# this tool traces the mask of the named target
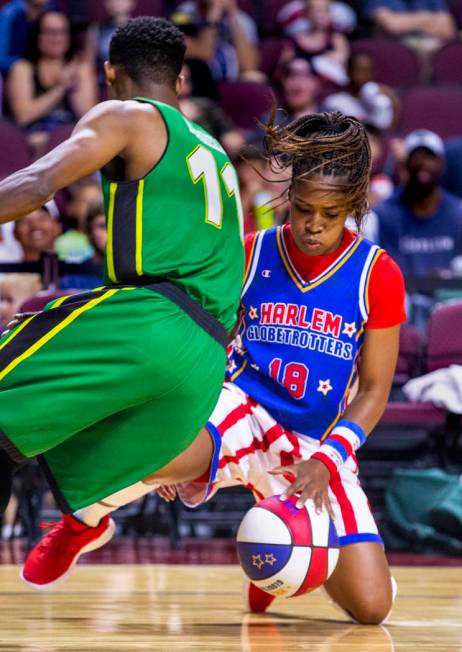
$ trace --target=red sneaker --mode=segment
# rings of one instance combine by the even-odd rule
[[[97,527],[89,527],[71,515],[64,515],[63,519],[54,525],[53,529],[47,534],[42,539],[29,554],[21,572],[21,578],[29,585],[39,590],[52,588],[58,582],[64,579],[77,562],[80,556],[84,553],[98,549],[111,539],[115,530],[115,525],[108,515],[104,517]]]
[[[260,589],[246,578],[245,577],[244,586],[244,594],[247,610],[253,613],[264,613],[275,599],[276,597]]]

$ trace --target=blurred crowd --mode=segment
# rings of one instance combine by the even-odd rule
[[[0,0],[0,135],[4,149],[0,162],[0,179],[37,158],[64,140],[80,117],[97,102],[106,98],[103,68],[113,30],[135,15],[161,15],[171,19],[186,35],[187,52],[180,106],[185,116],[203,126],[218,138],[236,164],[240,179],[246,232],[283,223],[287,218],[287,180],[268,165],[259,124],[273,120],[281,125],[304,114],[320,111],[340,111],[357,117],[366,125],[374,158],[369,195],[370,209],[363,234],[387,249],[400,265],[410,286],[418,288],[409,294],[409,319],[423,329],[438,293],[425,291],[425,282],[462,277],[462,0],[190,0]],[[0,226],[0,326],[4,326],[29,298],[51,290],[39,273],[3,273],[1,263],[39,263],[47,252],[54,252],[59,260],[83,266],[61,276],[58,290],[79,290],[94,287],[102,282],[106,233],[103,203],[98,178],[89,177],[62,191],[48,204],[12,224]],[[5,531],[9,536],[14,518],[8,515]]]

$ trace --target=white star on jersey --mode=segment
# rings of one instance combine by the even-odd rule
[[[347,335],[351,338],[357,331],[357,329],[354,322],[348,323],[345,322],[344,327],[342,333]]]
[[[258,319],[258,312],[257,308],[256,308],[252,306],[251,305],[248,313],[251,320]]]
[[[322,393],[325,397],[328,393],[328,392],[332,390],[333,388],[329,379],[326,380],[319,380],[319,385],[317,389],[317,391]]]
[[[227,367],[227,371],[232,374],[237,368],[237,366],[234,360],[232,360],[228,363]]]

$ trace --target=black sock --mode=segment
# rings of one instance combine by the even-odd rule
[[[14,472],[18,466],[7,454],[6,452],[0,449],[0,519],[3,515],[4,511],[5,511],[10,499],[12,490],[12,478]]]

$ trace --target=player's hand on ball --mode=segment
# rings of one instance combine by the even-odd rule
[[[302,508],[308,499],[313,499],[317,514],[325,507],[331,519],[334,519],[334,514],[328,493],[329,482],[331,476],[326,466],[319,460],[312,459],[295,464],[276,468],[269,472],[278,475],[285,475],[289,473],[295,475],[296,479],[285,491],[280,498],[284,500],[290,496],[298,493],[298,499],[295,507]]]
[[[177,494],[176,487],[173,485],[162,485],[156,489],[156,493],[167,502],[171,502],[175,499]]]

